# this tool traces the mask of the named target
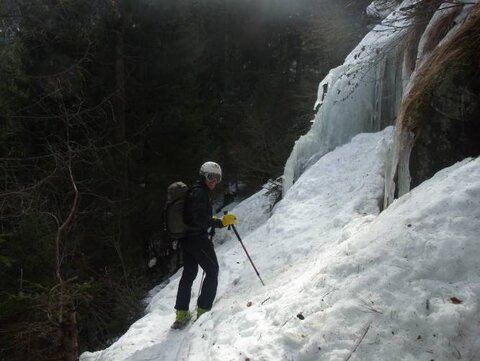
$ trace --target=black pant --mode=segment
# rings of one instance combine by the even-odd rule
[[[218,279],[219,266],[212,242],[208,240],[208,236],[194,236],[182,239],[184,268],[179,285],[177,295],[175,309],[180,310],[188,310],[191,296],[191,289],[198,272],[198,264],[205,272],[205,278],[202,286],[200,295],[197,301],[197,306],[206,310],[210,310],[216,295]]]

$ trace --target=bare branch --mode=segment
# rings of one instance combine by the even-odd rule
[[[22,195],[24,194],[35,190],[48,181],[52,179],[57,171],[57,165],[54,170],[50,174],[39,181],[33,185],[29,187],[24,187],[23,189],[19,190],[2,193],[0,193],[0,197],[6,197],[14,195]]]
[[[371,324],[371,322],[370,322],[365,329],[363,333],[359,339],[357,341],[354,347],[348,356],[345,360],[346,361],[348,361],[352,356],[355,352],[360,344],[362,342],[370,328]]]

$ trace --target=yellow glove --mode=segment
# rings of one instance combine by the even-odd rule
[[[221,219],[223,226],[225,227],[233,225],[236,223],[236,217],[235,215],[231,213],[228,213],[224,215],[223,216]]]

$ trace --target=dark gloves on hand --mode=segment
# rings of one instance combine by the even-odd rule
[[[223,228],[224,226],[222,222],[222,219],[221,219],[214,217],[213,216],[212,223],[212,227],[215,228]]]

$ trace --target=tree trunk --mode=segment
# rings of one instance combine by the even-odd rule
[[[115,65],[116,91],[117,95],[115,99],[114,109],[117,126],[117,141],[122,152],[122,164],[119,170],[121,182],[120,187],[122,203],[119,212],[119,233],[114,243],[126,279],[127,276],[127,261],[123,252],[133,235],[133,223],[130,211],[132,202],[131,195],[129,169],[129,150],[128,129],[126,111],[127,94],[126,93],[126,81],[125,42],[125,25],[128,6],[128,1],[124,0],[112,0],[114,13],[116,18],[114,29],[115,33]],[[130,258],[131,255],[126,255]]]
[[[76,319],[76,315],[75,311],[67,311],[65,315],[64,319],[61,325],[62,340],[62,346],[64,354],[64,361],[77,361],[79,357],[78,352],[78,336]]]
[[[126,139],[126,100],[125,77],[125,65],[124,42],[123,19],[119,18],[115,33],[116,35],[116,49],[115,70],[117,90],[117,94],[115,108],[115,116],[118,127],[118,137],[119,142],[124,142]]]

